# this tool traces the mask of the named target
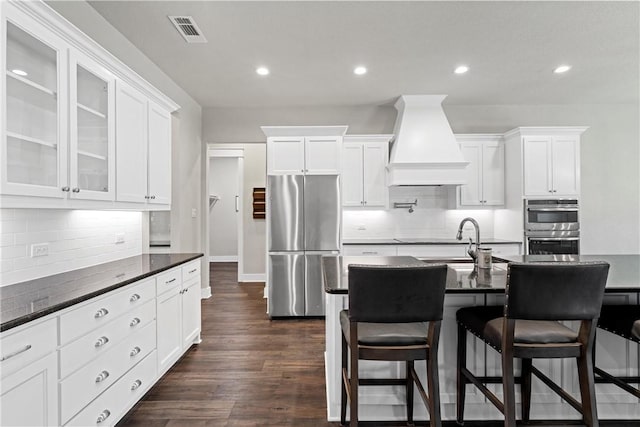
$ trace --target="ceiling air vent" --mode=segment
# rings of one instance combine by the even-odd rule
[[[189,43],[206,43],[207,41],[191,16],[168,16],[168,17],[185,40]]]

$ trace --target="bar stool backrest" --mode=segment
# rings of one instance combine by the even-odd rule
[[[442,320],[447,268],[446,264],[426,264],[422,266],[393,266],[355,265],[351,264],[348,271],[349,295],[349,319],[356,322],[393,323],[436,321]]]
[[[508,318],[536,320],[587,320],[599,317],[609,268],[609,264],[605,262],[551,262],[549,263],[510,263],[509,267],[504,315]]]

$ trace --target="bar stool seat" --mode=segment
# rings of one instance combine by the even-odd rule
[[[601,308],[609,265],[605,263],[511,263],[508,268],[508,278],[504,306],[481,306],[460,308],[456,314],[458,330],[457,383],[457,422],[463,424],[466,384],[474,384],[505,416],[505,426],[512,427],[516,426],[515,401],[515,383],[520,383],[522,400],[522,421],[529,421],[531,400],[531,380],[533,374],[582,414],[584,423],[590,427],[598,426],[592,358],[592,352],[597,318]],[[581,398],[579,402],[534,366],[531,361],[536,358],[577,358]],[[466,367],[467,340],[467,330],[501,353],[502,376],[477,376]],[[503,383],[503,402],[487,387],[486,383]],[[578,332],[564,325],[559,321],[581,321]],[[514,358],[523,360],[520,377],[514,375]]]
[[[413,424],[413,409],[414,385],[418,391],[429,412],[430,427],[441,427],[437,352],[445,295],[447,267],[443,264],[425,265],[423,266],[394,266],[350,265],[348,273],[349,291],[349,309],[339,313],[342,332],[342,364],[341,425],[345,425],[347,404],[350,408],[350,427],[358,427],[358,395],[360,386],[405,385],[407,417],[408,424]],[[405,378],[359,378],[359,360],[398,361],[406,362]],[[426,360],[428,394],[420,381],[414,366],[415,360]]]
[[[633,342],[640,343],[640,305],[603,305],[598,322],[598,327]],[[636,397],[640,398],[640,388],[634,388],[628,384],[640,384],[640,376],[632,376],[628,377],[614,376],[600,367],[595,366],[594,371],[598,376],[597,382],[614,384]]]

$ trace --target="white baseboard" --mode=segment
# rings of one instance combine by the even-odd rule
[[[260,273],[256,274],[239,274],[238,278],[238,282],[265,282],[266,280],[266,274],[264,273]]]
[[[268,291],[266,283],[263,289],[263,297],[264,299],[268,299]]]
[[[238,257],[237,255],[235,256],[210,256],[209,258],[209,262],[214,262],[212,263],[221,262],[238,262]]]
[[[201,288],[201,299],[207,299],[211,297],[212,295],[211,290],[211,286],[205,288]]]

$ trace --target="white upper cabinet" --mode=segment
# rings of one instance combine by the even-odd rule
[[[83,199],[114,200],[115,195],[115,79],[113,75],[88,57],[78,52],[71,52],[70,59],[70,176],[71,197]]]
[[[267,163],[268,161],[267,173],[272,175],[277,174],[304,174],[305,164],[304,137],[274,137],[267,140]]]
[[[64,111],[67,107],[67,46],[61,38],[9,4],[3,4],[6,14],[3,20],[2,51],[7,53],[2,55],[3,88],[1,122],[2,135],[1,174],[2,194],[64,198],[66,194],[63,188],[67,186],[67,117]]]
[[[117,127],[116,138],[117,200],[124,202],[145,202],[148,196],[147,187],[147,149],[148,145],[147,100],[143,94],[126,84],[119,81],[117,85],[116,103]]]
[[[152,204],[159,204],[170,205],[171,201],[171,117],[170,113],[151,101],[149,100],[148,112],[148,202]]]
[[[276,175],[294,174],[333,175],[340,174],[341,165],[340,156],[343,136],[348,126],[263,126],[262,129],[267,137],[267,175]]]
[[[343,207],[386,207],[388,203],[388,188],[386,184],[386,167],[389,157],[389,141],[393,135],[350,135],[344,137],[342,152],[342,193]]]
[[[466,134],[456,136],[465,160],[469,161],[467,168],[467,184],[460,186],[459,191],[459,206],[501,206],[505,204],[504,177],[505,172],[504,145],[500,135]]]
[[[171,198],[171,117],[169,113],[150,101],[141,93],[125,83],[118,81],[117,87],[116,104],[117,125],[116,154],[117,200],[124,202],[146,203],[153,204],[170,204]]]
[[[341,137],[275,137],[268,139],[267,145],[268,169],[268,174],[272,175],[289,174],[338,174],[340,170],[340,159],[339,154]]]
[[[50,8],[43,1],[27,2],[1,2],[0,68],[2,75],[0,90],[0,200],[5,208],[81,208],[85,209],[118,208],[165,209],[171,202],[171,113],[179,107]]]
[[[579,144],[580,137],[576,135],[562,135],[558,136],[549,135],[545,136],[523,136],[524,197],[549,196],[557,197],[564,196],[578,197],[580,191]]]

